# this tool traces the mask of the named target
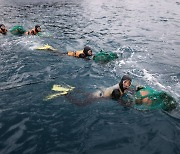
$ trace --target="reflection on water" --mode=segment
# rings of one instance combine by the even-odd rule
[[[35,153],[39,154],[52,153],[120,153],[149,153],[151,148],[151,153],[179,153],[180,134],[179,130],[180,126],[178,117],[179,109],[169,115],[159,110],[148,112],[142,112],[129,108],[124,107],[111,100],[98,100],[88,106],[80,107],[72,104],[71,100],[64,96],[48,101],[43,101],[44,98],[51,93],[51,87],[55,84],[67,84],[76,87],[77,93],[75,97],[79,98],[81,92],[89,93],[100,88],[110,86],[117,83],[124,74],[129,73],[133,78],[133,82],[144,85],[149,85],[158,90],[162,90],[166,91],[176,98],[179,104],[180,85],[179,82],[180,77],[179,46],[180,26],[179,3],[173,0],[161,1],[145,1],[141,0],[133,1],[116,0],[110,1],[104,0],[94,1],[77,1],[73,0],[67,1],[60,1],[56,0],[46,1],[39,0],[27,1],[19,0],[15,1],[9,0],[1,0],[0,7],[0,12],[1,22],[5,24],[9,30],[15,25],[22,25],[26,30],[30,29],[36,24],[40,24],[43,31],[50,35],[48,37],[30,36],[25,36],[19,37],[9,34],[5,36],[0,35],[0,111],[0,153]],[[33,48],[44,44],[50,44],[61,53],[67,52],[69,50],[77,50],[81,49],[86,45],[91,46],[95,54],[101,50],[117,52],[119,58],[107,64],[102,64],[57,54],[46,51],[38,51]]]

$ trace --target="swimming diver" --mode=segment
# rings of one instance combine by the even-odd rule
[[[131,77],[127,76],[129,75],[124,75],[121,80],[120,83],[117,84],[113,86],[100,90],[99,90],[92,94],[92,97],[97,98],[107,98],[107,97],[118,100],[119,99],[123,96],[131,85],[131,81],[132,81]]]
[[[51,95],[46,98],[46,100],[48,100],[61,95],[66,95],[66,96],[71,102],[71,103],[75,104],[79,106],[85,106],[92,103],[97,100],[107,98],[113,99],[118,101],[118,103],[124,106],[132,107],[138,109],[145,110],[158,109],[162,109],[166,111],[171,111],[177,107],[177,103],[175,99],[170,95],[163,91],[157,91],[152,88],[148,86],[139,86],[131,85],[132,79],[128,75],[124,75],[119,83],[110,87],[102,89],[90,94],[84,93],[84,91],[74,88],[76,87],[72,87],[66,88],[57,86],[52,90],[58,91],[58,93]],[[81,95],[78,95],[84,99],[79,99],[76,97],[78,92]]]
[[[7,30],[4,24],[0,24],[0,32],[1,34],[6,35],[7,34]]]
[[[32,29],[26,32],[25,34],[28,35],[37,35],[39,31],[40,33],[41,31],[41,27],[39,25],[35,25],[34,29]]]
[[[79,58],[89,58],[87,57],[92,56],[92,49],[90,47],[86,46],[86,48],[85,46],[83,50],[75,51],[68,51],[67,55],[68,53],[68,56],[73,56]]]
[[[132,79],[129,76],[125,75],[124,75],[119,83],[113,86],[100,90],[99,90],[95,92],[90,94],[84,93],[84,91],[77,90],[79,94],[80,93],[81,93],[84,99],[81,100],[75,97],[74,97],[72,93],[67,94],[66,96],[71,102],[71,103],[75,104],[79,106],[85,106],[92,103],[97,100],[100,99],[108,98],[117,100],[121,99],[121,98],[126,92],[131,85],[131,83]]]

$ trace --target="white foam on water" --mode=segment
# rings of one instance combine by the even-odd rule
[[[129,73],[134,76],[141,78],[144,78],[144,80],[148,85],[152,85],[160,87],[158,88],[162,90],[163,90],[174,95],[174,97],[180,97],[179,92],[180,86],[179,82],[173,87],[164,85],[160,82],[160,78],[158,78],[162,75],[157,74],[153,74],[151,73],[147,70],[143,68],[143,70],[138,64],[138,62],[136,58],[138,58],[140,60],[144,57],[139,56],[135,58],[134,57],[134,52],[132,52],[130,57],[126,59],[121,60],[116,62],[115,68],[114,66],[113,72],[116,72],[120,66],[120,68],[123,68],[123,65],[126,66],[125,68],[129,67],[130,69],[132,68]],[[133,71],[134,69],[141,70],[142,74],[133,73]]]
[[[174,89],[175,93],[177,96],[178,97],[180,98],[180,83],[177,83],[173,89]]]
[[[153,77],[156,76],[158,75],[155,75],[151,74],[145,69],[143,69],[144,77],[144,78],[147,82],[148,80],[150,84],[156,85],[161,89],[165,91],[169,92],[175,96],[178,97],[180,97],[180,95],[179,95],[177,91],[176,93],[176,89],[177,88],[177,90],[180,86],[179,84],[176,85],[176,88],[175,88],[173,88],[170,86],[165,86],[159,82],[157,78]]]
[[[33,50],[40,46],[42,46],[42,44],[43,44],[41,40],[36,37],[38,36],[30,36],[26,37],[22,37],[22,38],[19,42],[20,45],[30,50]]]
[[[144,79],[150,83],[151,85],[153,83],[157,85],[161,88],[166,89],[165,86],[164,86],[157,80],[158,79],[154,77],[152,73],[151,75],[146,69],[142,69],[142,70],[144,74]]]

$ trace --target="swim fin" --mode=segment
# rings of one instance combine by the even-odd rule
[[[69,93],[68,92],[73,90],[75,87],[70,87],[72,86],[66,85],[69,87],[63,87],[60,85],[53,85],[52,90],[57,92],[59,93],[48,95],[47,98],[46,96],[44,100],[47,100],[45,101],[50,100],[59,96],[65,95]]]
[[[52,91],[53,89],[53,91],[57,91],[61,92],[59,91],[64,92],[66,91],[67,92],[72,90],[76,87],[72,87],[68,85],[69,88],[65,87],[63,87],[60,85],[53,85]]]
[[[47,44],[36,48],[38,50],[47,50],[56,51],[58,49],[56,49],[51,46]]]

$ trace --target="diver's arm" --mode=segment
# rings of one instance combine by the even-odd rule
[[[109,87],[105,89],[104,88],[103,94],[104,92],[104,97],[110,97],[114,89],[119,89],[119,84],[116,84],[116,85]]]
[[[78,58],[86,58],[85,54],[79,54]]]

